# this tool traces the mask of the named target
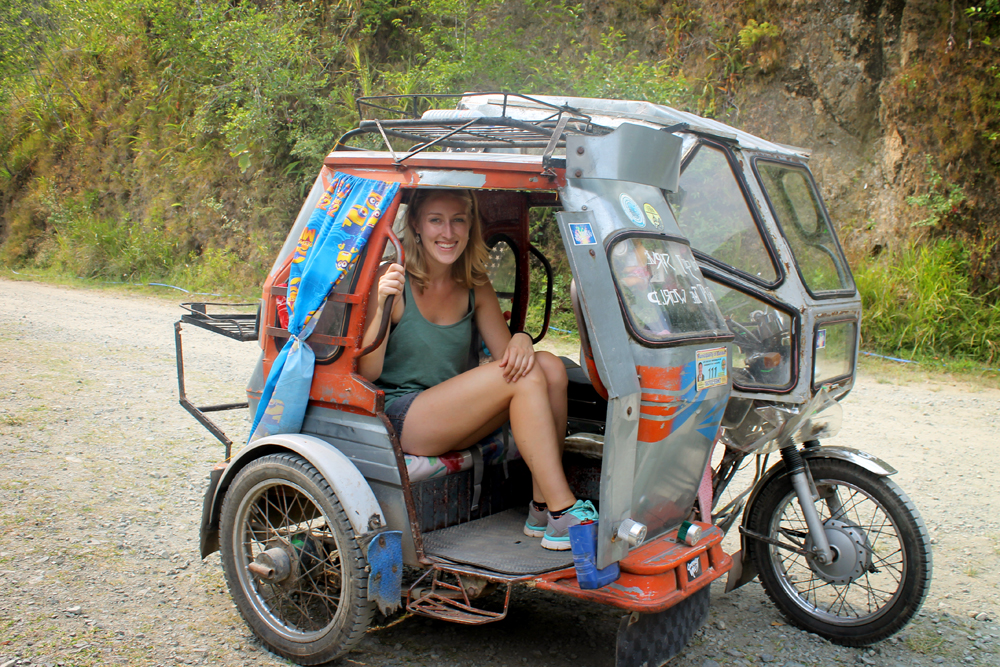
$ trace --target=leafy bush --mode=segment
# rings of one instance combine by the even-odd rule
[[[973,293],[970,283],[969,251],[958,241],[939,240],[893,252],[884,252],[876,258],[864,261],[853,271],[863,304],[862,337],[864,347],[890,353],[901,353],[926,357],[940,355],[971,358],[987,363],[995,361],[1000,341],[1000,305],[996,302],[998,287],[986,294]]]
[[[926,192],[906,198],[907,203],[925,210],[927,217],[913,223],[913,227],[936,227],[945,218],[956,215],[959,211],[958,206],[967,198],[961,186],[953,183],[948,185],[943,184],[943,178],[935,166],[935,159],[928,154],[926,158],[927,168],[927,187]]]

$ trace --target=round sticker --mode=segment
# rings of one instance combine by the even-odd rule
[[[660,216],[654,207],[650,203],[645,203],[643,209],[646,215],[655,227],[662,228],[662,220]]]
[[[640,227],[645,227],[646,223],[642,212],[637,203],[628,195],[624,193],[620,195],[620,203],[626,215],[632,223]]]

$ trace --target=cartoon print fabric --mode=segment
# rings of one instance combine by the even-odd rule
[[[248,442],[262,436],[280,433],[296,433],[300,431],[307,406],[316,357],[306,341],[311,334],[333,287],[341,280],[366,244],[372,229],[393,201],[398,191],[398,184],[347,175],[337,172],[302,232],[292,256],[287,298],[289,339],[273,363],[256,413]]]

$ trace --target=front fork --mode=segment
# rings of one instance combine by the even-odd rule
[[[812,554],[819,564],[828,564],[832,562],[834,555],[827,538],[825,528],[814,503],[819,499],[818,494],[814,492],[814,486],[811,482],[805,462],[795,444],[781,449],[781,454],[796,494],[813,543]],[[818,446],[818,441],[805,442],[805,447]],[[832,503],[839,503],[839,499],[833,497]]]

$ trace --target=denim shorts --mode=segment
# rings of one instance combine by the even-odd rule
[[[392,425],[396,433],[397,439],[401,440],[403,427],[406,416],[413,402],[421,392],[411,392],[398,397],[392,400],[389,404],[385,406],[385,413]]]

